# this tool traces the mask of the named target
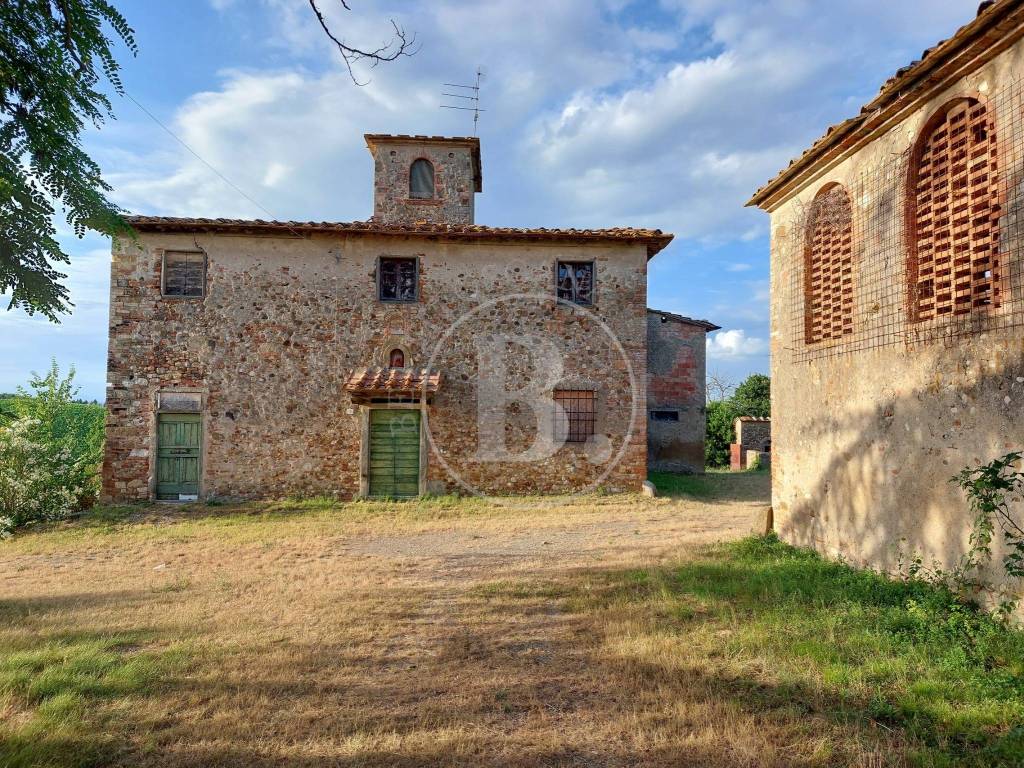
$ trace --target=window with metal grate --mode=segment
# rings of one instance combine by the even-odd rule
[[[562,409],[562,429],[559,434],[565,434],[565,442],[583,443],[594,435],[596,417],[595,402],[595,392],[591,390],[554,390],[553,399]]]
[[[852,206],[848,193],[841,185],[831,184],[819,191],[811,205],[805,244],[805,342],[810,344],[837,339],[853,332],[853,311],[854,299]]]
[[[915,322],[968,314],[1000,305],[999,219],[1001,214],[996,133],[992,116],[984,103],[972,98],[959,98],[942,107],[924,127],[912,156],[907,229],[910,240],[908,267],[910,316]]]

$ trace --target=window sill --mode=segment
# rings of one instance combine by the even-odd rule
[[[441,207],[444,204],[442,200],[435,198],[408,198],[400,201],[400,202],[408,205]]]

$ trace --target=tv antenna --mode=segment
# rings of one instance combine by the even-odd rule
[[[445,87],[464,89],[471,93],[456,93],[442,92],[443,97],[463,99],[472,106],[453,104],[441,104],[441,108],[453,109],[473,112],[473,136],[477,135],[480,112],[487,111],[480,108],[480,85],[483,75],[482,70],[478,67],[476,74],[475,84],[471,85],[443,83]]]

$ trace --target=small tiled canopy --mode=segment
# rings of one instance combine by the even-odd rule
[[[386,398],[424,398],[428,399],[439,390],[441,383],[441,371],[425,369],[397,368],[373,366],[355,369],[346,381],[345,388],[356,402],[365,402],[373,399]]]

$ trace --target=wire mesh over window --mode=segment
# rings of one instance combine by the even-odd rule
[[[434,166],[427,159],[417,159],[412,164],[410,170],[410,189],[409,194],[411,199],[432,199],[435,195]]]
[[[963,98],[949,104],[926,126],[912,155],[910,246],[908,265],[911,321],[923,321],[938,317],[968,314],[1000,304],[999,220],[1000,216],[998,158],[995,126],[986,105],[974,99]]]
[[[853,332],[853,243],[852,208],[849,196],[842,186],[835,184],[823,189],[813,201],[809,215],[805,256],[805,343],[812,344],[841,337]]]
[[[589,305],[593,303],[594,272],[594,262],[568,262],[558,261],[557,266],[557,295],[559,299],[582,305]]]
[[[585,442],[594,435],[595,423],[595,392],[591,390],[555,390],[553,399],[562,408],[561,419],[566,442],[579,443]]]
[[[417,260],[413,258],[381,258],[379,266],[379,298],[383,301],[415,301],[417,297]]]
[[[163,265],[163,295],[167,296],[188,297],[200,297],[204,296],[205,284],[206,260],[205,254],[198,252],[183,252],[165,251]]]

